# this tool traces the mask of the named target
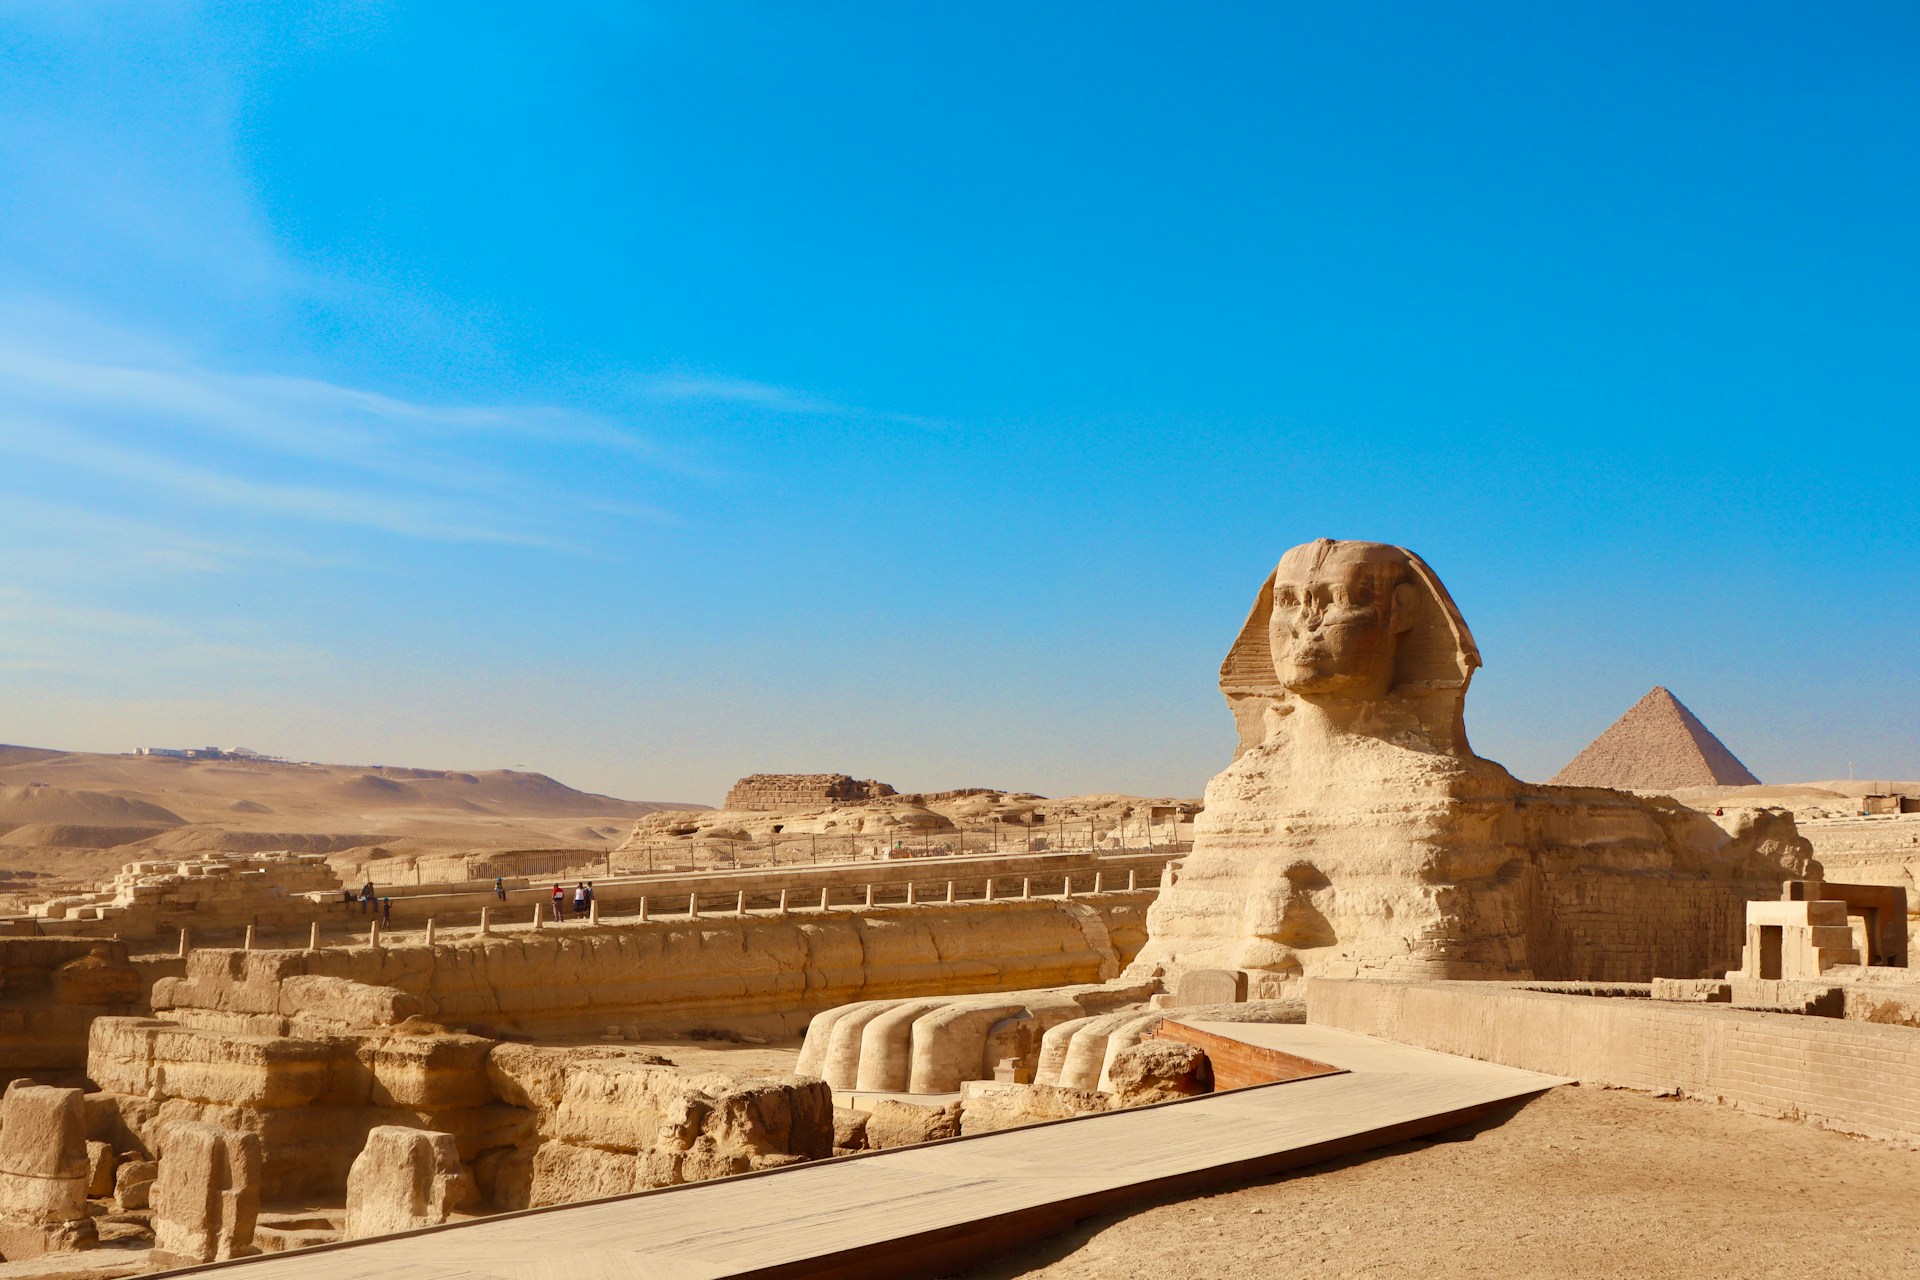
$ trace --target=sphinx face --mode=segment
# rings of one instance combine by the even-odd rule
[[[1419,596],[1408,581],[1412,570],[1400,549],[1376,543],[1321,542],[1295,547],[1283,556],[1274,576],[1269,637],[1276,674],[1285,689],[1312,697],[1379,698],[1392,687],[1399,636],[1414,624]]]

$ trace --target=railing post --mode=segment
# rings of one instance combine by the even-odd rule
[[[310,924],[308,950],[320,950],[320,926],[316,920]]]
[[[189,928],[183,927],[179,930],[178,957],[184,959],[189,955],[190,949]]]
[[[820,910],[824,913],[830,911],[830,887],[824,885],[821,890],[820,903]]]
[[[783,916],[787,915],[789,911],[789,890],[784,888],[780,891],[779,900],[779,914]]]
[[[435,919],[430,917],[426,923],[425,934],[426,944],[430,946],[434,945],[436,940],[436,923]]]
[[[1097,895],[1103,892],[1103,872],[1096,869],[1093,888],[1093,893]]]
[[[543,912],[545,905],[541,902],[536,900],[533,907],[532,926],[534,930],[538,930],[542,928],[543,922]]]
[[[1131,867],[1128,872],[1128,877],[1127,888],[1129,892],[1137,891],[1137,869]]]
[[[917,904],[916,893],[916,887],[913,881],[909,881],[906,890],[906,905],[912,906]]]
[[[589,902],[589,908],[588,923],[596,925],[600,922],[600,904],[597,897]]]
[[[255,926],[251,923],[245,927],[242,950],[249,951],[254,950],[255,936]]]
[[[380,948],[382,944],[380,922],[376,919],[370,924],[369,945],[374,948]]]
[[[987,877],[985,884],[985,888],[984,901],[991,902],[994,900],[994,881],[992,877]]]
[[[647,895],[643,895],[640,899],[639,906],[638,919],[642,922],[647,922],[649,917],[648,912],[649,904]]]
[[[865,886],[865,908],[871,910],[875,904],[875,890],[873,885],[870,883]]]
[[[1031,877],[1023,877],[1022,882],[1021,898],[1024,900],[1031,897]]]
[[[1062,896],[1069,899],[1073,897],[1072,880],[1071,874],[1064,877],[1063,884],[1063,891]]]
[[[698,897],[697,892],[689,894],[688,920],[694,919],[698,918]]]
[[[743,917],[747,914],[746,905],[746,894],[744,890],[738,891],[735,915]]]
[[[479,932],[481,936],[489,936],[491,932],[490,906],[483,906],[480,913]]]
[[[945,900],[948,905],[952,905],[955,901],[955,881],[949,880],[946,885],[946,895]]]

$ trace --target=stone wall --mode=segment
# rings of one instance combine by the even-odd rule
[[[1665,872],[1642,872],[1546,859],[1530,866],[1525,951],[1530,971],[1544,978],[1573,981],[1646,981],[1655,975],[1716,976],[1738,965],[1745,934],[1745,905],[1749,900],[1778,894],[1776,882],[1749,883]]]
[[[84,1080],[88,1026],[98,1016],[145,1012],[148,980],[129,960],[126,943],[112,940],[58,937],[0,938],[0,1084],[28,1076],[42,1084],[78,1085]]]
[[[1910,917],[1920,914],[1920,813],[1897,817],[1811,820],[1800,823],[1800,833],[1810,842],[1823,867],[1826,878],[1834,882],[1887,885],[1906,889]]]
[[[326,978],[397,991],[419,1000],[420,1015],[450,1026],[520,1033],[595,1033],[613,1024],[651,1033],[720,1025],[772,1035],[798,1033],[819,1009],[855,1000],[1049,986],[1096,981],[1126,963],[1145,941],[1145,910],[1151,891],[1070,900],[1049,899],[769,916],[657,919],[645,924],[581,925],[412,945],[259,951],[197,950],[189,958],[186,978],[155,983],[154,1010],[207,1027],[259,1034],[286,1034],[299,988],[290,979]]]
[[[789,807],[809,807],[829,804],[850,803],[893,796],[898,793],[889,784],[873,780],[857,780],[845,774],[756,774],[739,779],[727,793],[722,808],[728,810],[771,810]]]
[[[1772,1115],[1807,1119],[1828,1128],[1920,1147],[1920,1030],[1827,1018],[1740,1010],[1721,1005],[1555,994],[1529,990],[1520,984],[1318,979],[1308,982],[1308,1019],[1311,1023],[1592,1083],[1679,1094]]]

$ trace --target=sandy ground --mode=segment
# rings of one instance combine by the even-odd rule
[[[1708,1104],[1575,1085],[1554,1090],[1500,1123],[1447,1141],[1409,1143],[1222,1193],[1102,1218],[968,1275],[982,1280],[1152,1277],[1156,1280],[1212,1280],[1220,1277],[1527,1278],[1685,1277],[1689,1280],[1920,1276],[1920,1153]]]

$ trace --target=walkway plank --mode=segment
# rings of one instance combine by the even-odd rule
[[[719,1277],[939,1274],[1063,1228],[1079,1217],[1160,1195],[1242,1180],[1448,1128],[1561,1083],[1560,1079],[1317,1027],[1199,1022],[1203,1031],[1342,1067],[1345,1073],[1256,1087],[1173,1103],[460,1224],[195,1269],[228,1273],[235,1280],[329,1280],[345,1274],[376,1280],[712,1280]]]

